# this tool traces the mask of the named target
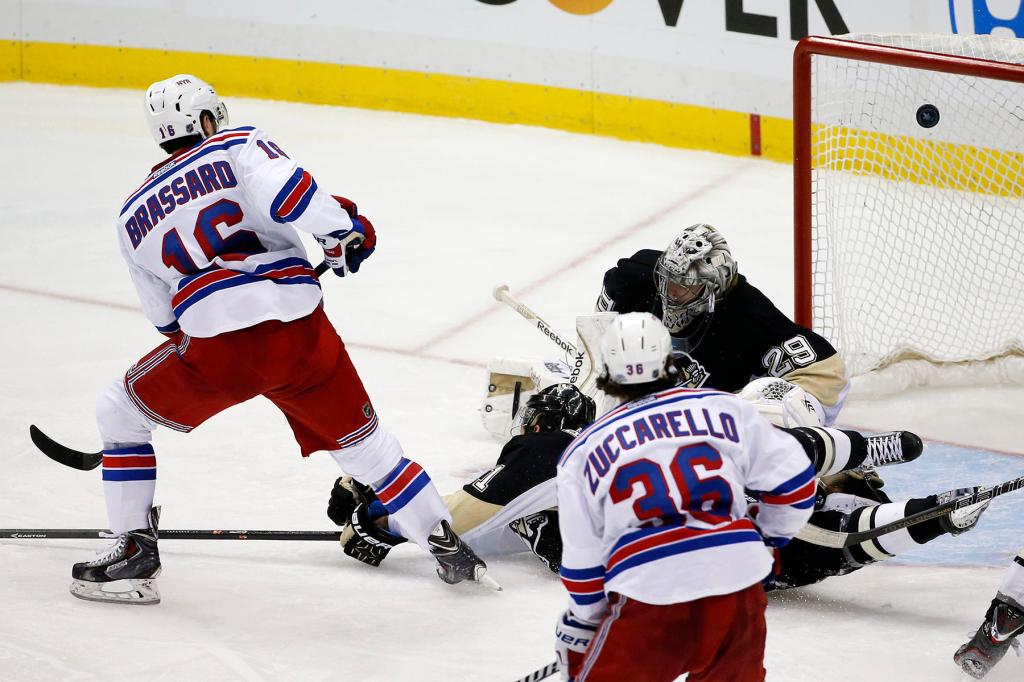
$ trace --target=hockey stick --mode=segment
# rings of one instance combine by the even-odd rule
[[[565,340],[546,322],[527,306],[512,295],[507,284],[503,284],[496,287],[493,291],[493,297],[498,301],[504,303],[514,310],[525,319],[534,323],[535,327],[572,358],[568,364],[572,367],[569,379],[570,383],[581,387],[587,380],[592,372],[593,365],[588,351],[578,349],[576,345]],[[589,368],[585,376],[582,370],[585,365]]]
[[[341,531],[300,531],[278,530],[191,530],[159,529],[158,534],[159,539],[202,540],[268,540],[309,541],[339,541]],[[110,539],[116,537],[107,529],[0,529],[0,538],[23,539]]]
[[[58,443],[44,433],[34,425],[30,425],[30,438],[37,448],[49,458],[63,465],[82,471],[89,471],[99,466],[102,461],[102,452],[95,452],[91,453],[74,450]]]
[[[536,682],[547,678],[559,672],[558,662],[554,661],[535,671],[523,677],[516,680],[515,682]]]
[[[565,340],[552,329],[550,325],[541,318],[533,311],[511,294],[508,285],[501,284],[493,290],[493,295],[496,300],[507,305],[536,326],[541,332],[568,354],[582,358],[583,354],[578,350],[575,345]]]
[[[1024,476],[989,487],[981,488],[972,494],[961,496],[943,504],[868,530],[849,533],[829,530],[808,524],[798,532],[796,538],[816,545],[840,549],[845,548],[939,517],[967,506],[974,505],[1004,494],[1024,488]]]

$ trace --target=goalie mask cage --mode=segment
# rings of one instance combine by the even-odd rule
[[[794,54],[795,305],[797,322],[819,332],[837,346],[852,376],[910,360],[980,366],[1001,358],[1011,361],[1015,372],[1024,360],[1024,66],[1024,40],[977,36],[894,34],[803,39]]]

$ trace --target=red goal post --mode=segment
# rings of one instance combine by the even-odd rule
[[[855,375],[908,358],[940,363],[984,361],[1003,355],[1024,353],[1024,276],[999,283],[1020,313],[1017,331],[998,330],[989,348],[965,343],[963,349],[945,347],[942,325],[957,317],[956,308],[938,313],[938,320],[922,320],[919,340],[913,327],[898,332],[893,339],[859,339],[846,318],[862,320],[858,326],[872,327],[871,310],[857,310],[857,303],[875,288],[887,287],[888,302],[897,299],[905,290],[919,292],[933,286],[936,298],[944,294],[934,272],[911,273],[917,253],[937,251],[939,260],[920,266],[966,278],[961,282],[947,278],[945,291],[980,286],[973,270],[983,266],[950,267],[942,262],[943,242],[965,225],[981,226],[992,212],[990,203],[999,202],[999,216],[1013,211],[1014,217],[996,218],[998,230],[1008,231],[1007,242],[1024,243],[1024,132],[1002,134],[997,126],[1024,128],[1024,122],[994,103],[1009,98],[994,94],[990,113],[984,109],[987,92],[977,92],[978,83],[1024,84],[1024,46],[1017,63],[976,57],[990,52],[1002,58],[1009,41],[979,37],[905,35],[838,38],[809,37],[799,41],[794,54],[794,272],[796,322],[820,332],[837,345]],[[895,240],[912,240],[899,266],[872,273],[870,240],[880,236],[867,234],[879,221],[887,223],[883,235],[888,250]],[[853,105],[829,103],[831,113],[823,114],[815,100],[816,87],[840,101],[846,92]],[[862,262],[841,266],[855,274],[838,278],[834,255],[856,251]],[[969,124],[957,132],[957,115],[994,129],[987,139],[972,134]],[[915,299],[903,313],[901,318],[926,317],[929,301]],[[961,329],[947,328],[946,335],[970,335],[986,314],[982,311]],[[914,84],[930,80],[926,95],[917,100]],[[858,217],[858,207],[870,205],[882,213]],[[937,203],[936,216],[923,215],[922,203]],[[856,196],[842,196],[845,185],[860,183]],[[1024,247],[1012,255],[1022,257],[1015,269],[1024,270]],[[833,82],[822,84],[832,70],[838,73]],[[979,51],[991,41],[999,49]],[[1016,93],[1024,106],[1024,86]],[[931,122],[925,106],[936,111]],[[875,304],[880,316],[888,306]],[[962,88],[952,77],[965,77]],[[862,237],[870,242],[866,246],[855,242]],[[941,52],[967,51],[971,56]],[[831,215],[832,204],[844,204]],[[999,305],[991,316],[1003,316]],[[893,101],[894,112],[882,111]],[[936,51],[920,48],[935,43]],[[979,207],[968,205],[978,196]],[[890,279],[885,273],[898,270]]]

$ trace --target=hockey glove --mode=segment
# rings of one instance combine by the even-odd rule
[[[405,538],[391,533],[387,530],[378,526],[375,521],[387,514],[379,500],[369,504],[359,504],[351,515],[350,524],[343,532],[340,540],[345,554],[371,566],[378,566],[394,546],[406,542]]]
[[[556,626],[556,655],[562,680],[574,680],[580,672],[586,652],[596,632],[596,624],[577,618],[568,608],[560,617]]]
[[[341,230],[325,235],[314,235],[324,252],[324,260],[332,269],[337,276],[343,277],[350,272],[354,273],[358,271],[363,261],[374,253],[376,242],[375,230],[369,220],[364,216],[358,216],[352,219],[352,230]]]
[[[365,497],[364,487],[349,476],[342,476],[336,480],[332,489],[327,510],[327,514],[331,521],[337,525],[344,527],[349,523],[352,513],[360,503],[367,501]]]

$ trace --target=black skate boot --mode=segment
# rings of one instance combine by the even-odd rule
[[[468,580],[480,582],[497,590],[502,589],[493,579],[486,575],[486,564],[452,530],[448,522],[443,519],[427,539],[431,554],[435,557],[438,563],[437,574],[446,583],[453,584]]]
[[[157,544],[158,534],[159,506],[150,511],[150,527],[131,531],[118,536],[115,542],[105,554],[93,561],[74,564],[72,572],[73,579],[70,590],[73,595],[84,600],[131,604],[155,604],[160,602],[160,595],[155,580],[161,569]]]
[[[1015,640],[1016,636],[1024,632],[1024,612],[1016,602],[1011,603],[1001,595],[997,595],[987,612],[985,621],[970,640],[961,646],[954,655],[954,661],[962,670],[975,679],[981,679],[997,664],[1011,647],[1019,648],[1020,644]]]
[[[867,455],[863,463],[859,468],[867,470],[877,467],[914,461],[923,453],[923,443],[917,435],[908,431],[896,431],[865,436],[865,443],[867,450]]]

